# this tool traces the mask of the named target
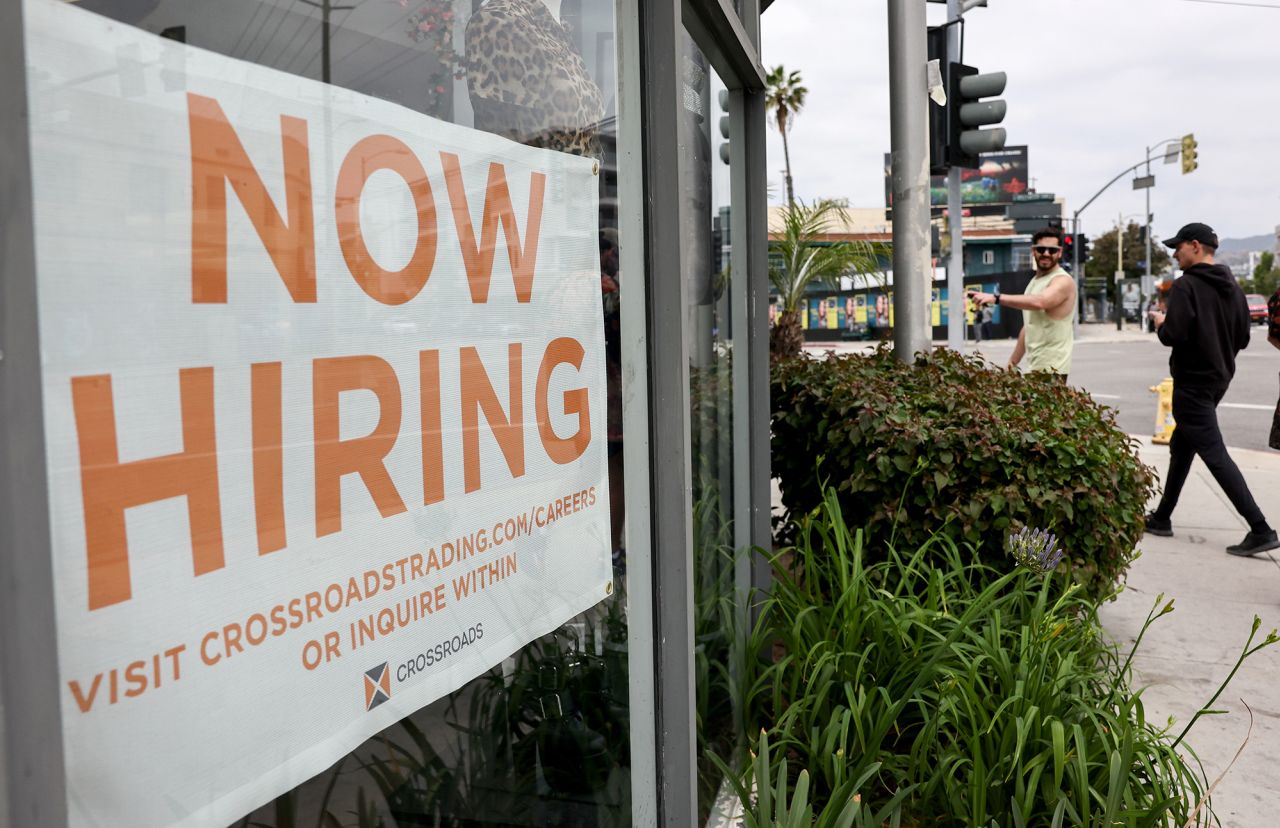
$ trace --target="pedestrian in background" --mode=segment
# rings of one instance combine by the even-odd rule
[[[970,325],[972,333],[972,337],[975,343],[981,343],[986,338],[982,323],[984,307],[976,303],[971,303],[971,321]]]
[[[1268,301],[1268,343],[1280,350],[1280,286],[1275,291]],[[1280,449],[1280,398],[1278,400],[1269,437],[1269,446],[1274,449]]]
[[[1228,553],[1243,557],[1280,547],[1280,539],[1267,522],[1225,446],[1215,412],[1234,375],[1236,354],[1249,344],[1251,323],[1246,296],[1229,268],[1213,261],[1219,239],[1210,226],[1194,222],[1181,228],[1176,236],[1165,241],[1184,274],[1170,286],[1166,312],[1151,311],[1161,343],[1171,348],[1170,371],[1174,382],[1172,411],[1176,424],[1170,443],[1170,462],[1162,497],[1155,511],[1146,516],[1146,532],[1161,536],[1173,536],[1171,517],[1195,456],[1199,455],[1236,510],[1250,527],[1242,543],[1226,547]]]
[[[1073,344],[1073,313],[1076,301],[1076,282],[1060,265],[1062,254],[1062,231],[1057,228],[1045,228],[1033,234],[1032,249],[1036,270],[1024,294],[1006,294],[969,291],[969,299],[981,306],[1000,305],[1024,311],[1025,321],[1009,362],[1010,369],[1017,366],[1025,355],[1033,372],[1045,372],[1055,375],[1064,382],[1070,370]]]

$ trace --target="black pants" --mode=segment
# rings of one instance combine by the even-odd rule
[[[1278,400],[1269,437],[1268,447],[1275,449],[1280,449],[1280,400]]]
[[[1251,531],[1262,532],[1271,530],[1237,466],[1229,455],[1222,438],[1215,409],[1228,388],[1224,385],[1219,387],[1175,384],[1172,399],[1172,411],[1176,424],[1170,443],[1170,463],[1162,498],[1155,512],[1157,518],[1168,520],[1173,512],[1195,456],[1199,455],[1234,507],[1248,523]]]

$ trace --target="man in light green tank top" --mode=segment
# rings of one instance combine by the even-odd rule
[[[990,294],[974,291],[968,292],[969,299],[979,305],[999,305],[1024,311],[1024,324],[1009,363],[1010,368],[1019,365],[1025,355],[1030,371],[1053,373],[1064,381],[1071,368],[1073,341],[1073,312],[1076,300],[1075,280],[1060,266],[1062,251],[1062,231],[1055,228],[1046,228],[1033,235],[1032,251],[1037,270],[1023,294]]]

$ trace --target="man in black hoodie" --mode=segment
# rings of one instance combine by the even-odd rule
[[[1146,516],[1146,531],[1153,535],[1172,536],[1171,516],[1195,456],[1199,454],[1228,498],[1250,527],[1242,543],[1227,547],[1228,554],[1248,556],[1280,547],[1277,532],[1269,526],[1223,442],[1215,411],[1235,373],[1235,355],[1250,342],[1250,319],[1247,300],[1230,269],[1213,261],[1219,240],[1210,226],[1194,222],[1181,228],[1175,237],[1165,241],[1184,273],[1169,290],[1166,312],[1151,311],[1160,341],[1171,348],[1170,369],[1174,383],[1172,406],[1176,426],[1170,444],[1170,463],[1161,501],[1154,512]]]

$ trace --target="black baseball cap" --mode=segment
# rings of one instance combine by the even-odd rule
[[[1202,223],[1194,222],[1183,226],[1174,237],[1163,241],[1163,245],[1175,249],[1180,243],[1190,241],[1197,241],[1206,246],[1216,250],[1219,245],[1218,237],[1212,228]]]

